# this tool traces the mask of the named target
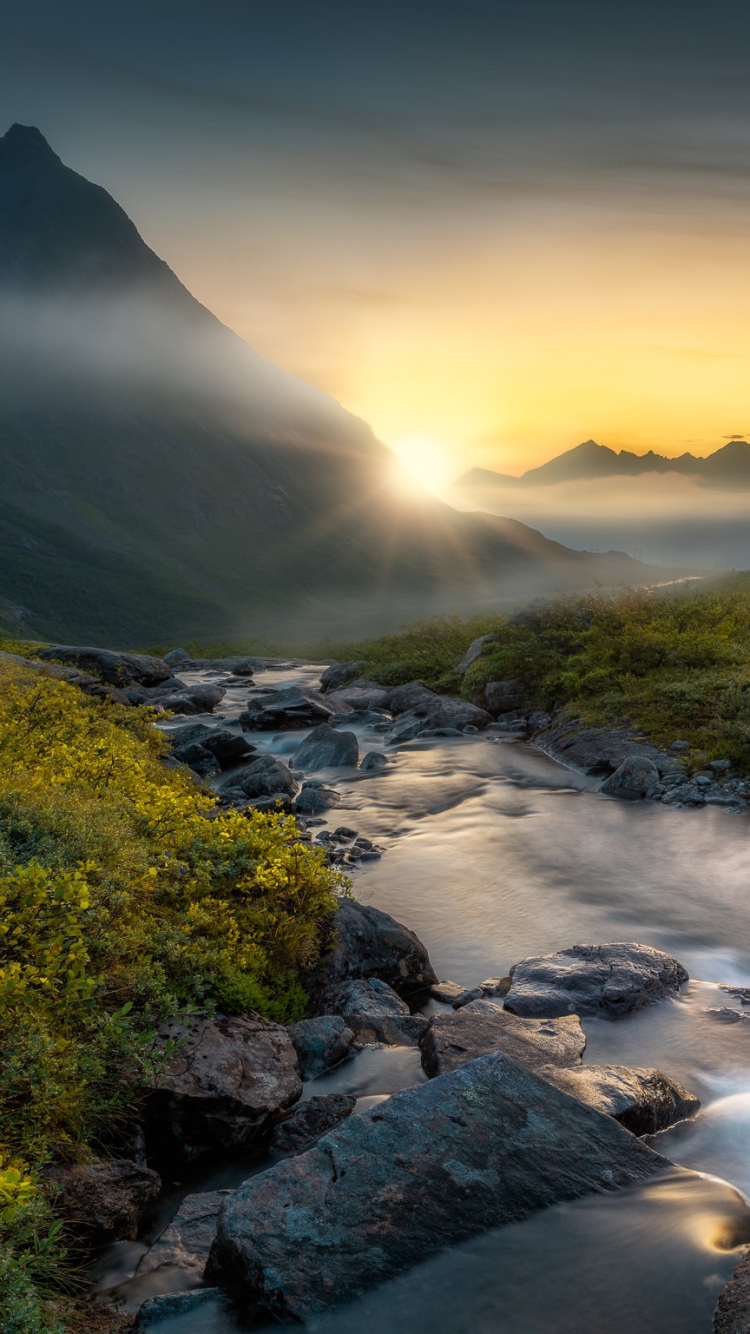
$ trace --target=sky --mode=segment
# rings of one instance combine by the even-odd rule
[[[518,474],[588,437],[615,448],[705,453],[750,430],[750,10],[746,3],[661,0],[398,0],[278,0],[263,4],[250,0],[5,0],[0,55],[0,133],[13,121],[37,125],[67,164],[108,188],[192,292],[261,353],[359,413],[433,489],[476,464]]]

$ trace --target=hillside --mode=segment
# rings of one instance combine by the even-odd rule
[[[393,625],[411,615],[525,599],[537,593],[648,579],[650,571],[616,552],[602,558],[569,550],[514,520],[458,512],[430,498],[409,499],[394,486],[394,458],[365,425],[327,397],[266,362],[194,299],[108,194],[62,164],[37,129],[14,125],[0,142],[0,459],[4,476],[0,536],[0,626],[30,635],[128,643],[173,637],[279,631],[297,635]]]

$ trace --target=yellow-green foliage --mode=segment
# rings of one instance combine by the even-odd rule
[[[153,1059],[153,1027],[162,1016],[193,1005],[237,1012],[253,1008],[281,1020],[299,1017],[306,1005],[300,978],[317,953],[321,923],[331,910],[337,881],[318,851],[296,841],[296,823],[283,815],[217,813],[214,796],[182,772],[167,769],[159,760],[165,745],[145,712],[90,699],[66,684],[4,660],[0,665],[0,1121],[5,1146],[35,1163],[51,1152],[84,1155],[132,1113],[134,1088]]]

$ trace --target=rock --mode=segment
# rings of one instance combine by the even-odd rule
[[[602,945],[578,945],[554,954],[523,960],[511,969],[511,987],[505,999],[505,1008],[518,1015],[554,1017],[570,1013],[618,1018],[679,992],[680,986],[688,980],[688,973],[680,963],[665,953],[633,942]]]
[[[179,748],[173,752],[172,758],[176,761],[189,767],[193,772],[203,776],[216,774],[220,767],[214,754],[205,747],[197,743],[193,743]]]
[[[471,990],[463,991],[453,999],[452,1004],[455,1009],[459,1009],[474,1001],[484,998],[503,997],[507,994],[510,988],[510,977],[495,977],[487,979]]]
[[[226,1189],[186,1195],[172,1220],[141,1260],[136,1270],[136,1278],[166,1266],[175,1267],[190,1274],[197,1279],[202,1278],[212,1244],[215,1238],[218,1215],[221,1205],[232,1192]]]
[[[210,713],[221,702],[226,692],[222,686],[207,685],[185,686],[174,693],[157,692],[149,701],[140,701],[133,699],[132,702],[150,702],[171,713],[191,715],[201,713]]]
[[[165,1321],[183,1320],[187,1318],[201,1322],[192,1326],[196,1329],[206,1330],[210,1327],[202,1322],[208,1317],[215,1313],[219,1321],[230,1309],[229,1301],[219,1288],[203,1288],[195,1291],[169,1293],[150,1298],[141,1307],[137,1315],[135,1328],[139,1334],[151,1334],[151,1331],[159,1329]],[[215,1329],[221,1327],[217,1322]]]
[[[298,785],[284,761],[273,755],[262,755],[247,766],[235,772],[227,784],[234,788],[239,788],[249,797],[271,796],[282,792],[292,798],[297,791]]]
[[[600,793],[626,800],[638,800],[650,797],[659,783],[659,772],[653,761],[645,757],[631,756],[626,758],[613,774],[601,785]]]
[[[312,771],[336,767],[357,766],[359,753],[357,737],[353,732],[333,730],[327,723],[322,723],[313,729],[292,757],[296,768]]]
[[[418,705],[429,704],[437,698],[436,694],[419,682],[412,682],[396,688],[391,692],[387,708],[395,716],[412,710]]]
[[[717,1007],[713,1008],[707,1008],[702,1011],[706,1016],[718,1022],[733,1024],[745,1022],[750,1016],[732,1008],[728,1007]]]
[[[365,665],[364,661],[357,660],[343,663],[333,663],[321,673],[320,681],[321,693],[335,690],[354,678],[361,668]]]
[[[430,997],[442,1003],[452,1004],[455,999],[464,994],[466,989],[459,984],[451,981],[441,981],[432,985],[429,989],[429,993]]]
[[[247,730],[272,730],[297,729],[315,725],[335,714],[350,712],[349,706],[335,701],[329,702],[320,692],[308,687],[291,686],[267,690],[249,701],[246,710],[239,715],[240,725]]]
[[[364,680],[354,680],[349,684],[329,691],[326,698],[346,705],[355,710],[365,711],[386,709],[390,698],[390,690],[377,683]]]
[[[292,810],[293,804],[291,797],[286,793],[277,791],[269,795],[251,798],[246,802],[247,807],[257,811],[290,814]]]
[[[51,661],[69,665],[94,675],[107,684],[119,687],[131,685],[156,686],[172,677],[171,667],[164,660],[147,655],[115,652],[106,649],[57,645],[41,650],[37,656],[44,662]]]
[[[415,1265],[440,1250],[490,1229],[516,1222],[554,1203],[635,1184],[668,1169],[669,1163],[611,1120],[573,1100],[502,1054],[489,1055],[418,1088],[397,1093],[362,1116],[350,1117],[305,1154],[285,1161],[244,1183],[223,1205],[206,1278],[240,1286],[246,1297],[255,1297],[276,1316],[306,1320]]]
[[[73,1232],[90,1246],[98,1246],[112,1241],[135,1240],[140,1222],[153,1206],[161,1190],[161,1181],[157,1173],[130,1160],[125,1159],[83,1164],[48,1167],[43,1174],[52,1187],[54,1209],[66,1222]]]
[[[341,795],[334,789],[316,781],[309,781],[304,783],[294,803],[295,812],[305,814],[312,814],[335,807],[341,802]]]
[[[347,1027],[353,1033],[358,1046],[381,1042],[394,1045],[416,1045],[428,1022],[420,1015],[412,1015],[407,1004],[385,983],[378,978],[349,980],[329,996],[328,1005],[333,1013],[341,1015]]]
[[[498,637],[497,634],[490,633],[477,638],[472,642],[458,665],[458,672],[463,675],[468,669],[481,655],[484,648],[488,643],[497,642]]]
[[[342,1094],[314,1095],[294,1109],[275,1129],[270,1146],[272,1152],[290,1154],[304,1151],[323,1135],[347,1118],[355,1109],[357,1100],[354,1095]]]
[[[489,712],[495,716],[515,710],[522,709],[526,702],[526,690],[522,680],[515,678],[509,678],[501,681],[490,682],[485,685],[483,695],[485,705]]]
[[[365,754],[360,764],[360,771],[374,774],[381,773],[389,767],[389,763],[388,757],[381,752],[371,751]]]
[[[163,661],[171,666],[184,666],[190,662],[190,656],[184,648],[176,648],[163,655]]]
[[[690,749],[690,743],[684,740],[676,740],[671,744],[670,749],[677,752],[683,752]]]
[[[534,738],[535,745],[564,763],[585,773],[607,777],[620,767],[625,759],[632,756],[650,759],[660,771],[676,764],[676,760],[667,756],[651,743],[645,741],[631,730],[610,727],[586,728],[581,721],[563,713],[553,718],[550,726],[537,731]]]
[[[533,733],[549,726],[551,719],[550,715],[540,710],[536,710],[531,712],[528,716],[527,723],[529,728]]]
[[[453,728],[459,732],[469,723],[481,729],[492,721],[491,716],[485,711],[466,701],[446,696],[433,696],[431,702],[418,704],[410,710],[402,713],[395,719],[386,736],[386,744],[398,744],[412,739],[428,730]]]
[[[183,762],[190,764],[190,760],[183,757],[184,753],[196,745],[209,752],[223,771],[231,768],[256,750],[244,737],[228,730],[214,727],[201,723],[186,725],[165,733],[172,747],[172,753]]]
[[[732,1277],[721,1292],[714,1315],[713,1334],[750,1334],[750,1250],[747,1250],[736,1268]]]
[[[303,1020],[291,1026],[288,1031],[297,1055],[300,1072],[304,1080],[312,1080],[337,1065],[349,1055],[355,1037],[339,1014]]]
[[[584,1066],[577,1070],[546,1069],[537,1071],[560,1089],[597,1110],[612,1117],[633,1134],[639,1136],[654,1134],[698,1112],[701,1101],[658,1069],[626,1067],[614,1065]]]
[[[237,1018],[197,1019],[185,1025],[171,1022],[160,1029],[160,1038],[178,1040],[183,1044],[148,1096],[148,1132],[156,1147],[190,1158],[210,1149],[264,1148],[276,1119],[301,1096],[302,1086],[297,1066],[297,1056],[286,1028],[255,1015]]]
[[[416,1003],[432,984],[438,981],[425,947],[413,932],[379,909],[342,897],[332,923],[335,943],[310,979],[310,985],[321,998],[351,979],[378,978],[387,983],[395,992],[409,1003]]]
[[[731,767],[731,761],[727,759],[717,759],[709,762],[707,768],[711,769],[714,773],[721,775],[726,773]]]
[[[452,1013],[440,1013],[431,1017],[420,1043],[423,1068],[430,1079],[447,1074],[488,1053],[501,1051],[527,1069],[534,1072],[554,1066],[570,1069],[580,1067],[586,1039],[577,1016],[568,1015],[552,1020],[521,1019],[498,1007],[491,1013],[472,1012],[471,1008]]]

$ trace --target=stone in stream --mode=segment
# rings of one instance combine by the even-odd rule
[[[418,705],[429,705],[438,698],[434,692],[419,682],[411,682],[396,688],[391,692],[387,707],[394,717],[412,710]]]
[[[330,701],[334,700],[347,705],[353,709],[363,711],[375,711],[387,709],[391,691],[376,682],[356,679],[351,682],[328,692],[326,698]]]
[[[735,1270],[732,1277],[721,1292],[714,1315],[713,1326],[714,1334],[750,1334],[750,1251],[747,1251]]]
[[[312,814],[335,807],[341,802],[341,795],[333,788],[327,786],[318,780],[310,780],[302,783],[302,788],[294,803],[295,813]]]
[[[398,744],[413,739],[424,732],[451,729],[461,732],[465,726],[472,725],[481,730],[492,721],[491,714],[467,701],[447,696],[434,696],[428,701],[418,703],[411,709],[402,713],[396,718],[386,734],[386,744]]]
[[[337,1065],[349,1055],[355,1037],[339,1014],[302,1020],[290,1027],[288,1032],[297,1054],[300,1072],[304,1080],[312,1080]]]
[[[223,1326],[230,1309],[229,1300],[219,1288],[202,1288],[195,1291],[169,1293],[150,1298],[141,1306],[136,1319],[135,1329],[140,1334],[148,1334],[161,1328],[164,1322],[189,1319],[194,1330],[208,1330],[212,1315],[217,1323],[211,1323],[210,1328],[217,1330]]]
[[[137,1267],[135,1277],[139,1277],[165,1267],[178,1269],[200,1281],[202,1277],[216,1233],[217,1220],[220,1206],[231,1192],[226,1189],[186,1195],[172,1220],[143,1257]]]
[[[286,1027],[254,1015],[232,1018],[195,1019],[184,1025],[174,1021],[158,1030],[162,1043],[171,1039],[182,1044],[149,1093],[147,1107],[147,1133],[155,1151],[190,1158],[212,1149],[264,1148],[277,1118],[299,1098],[302,1091],[295,1050]]]
[[[497,1006],[492,1006],[488,1013],[475,1011],[472,1006],[453,1013],[442,1013],[431,1016],[420,1042],[423,1069],[430,1079],[447,1074],[485,1054],[501,1051],[532,1072],[552,1066],[570,1069],[580,1068],[586,1041],[578,1016],[570,1015],[551,1020],[528,1020],[520,1019]]]
[[[350,712],[349,706],[335,701],[329,702],[322,693],[311,688],[293,685],[268,690],[249,700],[246,709],[239,716],[240,725],[247,730],[294,729],[313,725],[335,714]]]
[[[553,1017],[570,1013],[618,1018],[678,993],[680,988],[688,979],[688,972],[675,958],[655,949],[635,943],[615,943],[602,945],[578,945],[551,955],[524,959],[510,970],[511,986],[505,1000],[505,1008],[520,1016]]]
[[[190,765],[189,755],[195,746],[207,752],[222,770],[229,769],[254,752],[256,748],[242,736],[227,729],[214,727],[203,723],[194,723],[185,725],[164,733],[170,743],[173,755],[179,760]]]
[[[653,761],[647,757],[628,756],[611,776],[602,783],[600,790],[602,794],[626,800],[639,800],[651,797],[659,783],[659,771]]]
[[[167,694],[157,693],[149,702],[159,705],[163,710],[178,714],[186,714],[211,713],[222,700],[226,692],[224,688],[216,685],[201,684],[194,686],[189,686],[173,694]]]
[[[452,1004],[459,996],[466,994],[466,989],[460,984],[450,981],[441,981],[432,985],[429,989],[429,994],[431,998],[443,1003]]]
[[[381,910],[348,898],[338,900],[338,909],[331,921],[334,943],[309,979],[309,990],[323,1002],[320,1008],[325,1009],[325,996],[350,979],[379,978],[410,1004],[419,1002],[430,986],[438,980],[425,947],[412,931]]]
[[[305,1151],[317,1140],[353,1113],[357,1100],[353,1094],[329,1094],[313,1096],[293,1109],[275,1129],[270,1146],[271,1151],[288,1154]]]
[[[92,1247],[110,1242],[135,1240],[140,1223],[154,1204],[161,1190],[161,1181],[157,1173],[132,1161],[115,1159],[101,1162],[47,1167],[43,1175],[51,1188],[54,1209],[66,1222],[71,1231]]]
[[[453,1009],[460,1009],[472,1002],[480,1000],[484,998],[503,997],[507,994],[510,988],[510,976],[496,977],[486,979],[475,988],[462,991],[452,999]]]
[[[356,677],[359,670],[366,665],[363,660],[354,660],[343,663],[334,663],[324,670],[320,678],[320,686],[322,694],[335,690]]]
[[[615,1065],[583,1066],[576,1070],[541,1069],[537,1072],[563,1091],[613,1118],[636,1136],[654,1134],[696,1114],[700,1108],[700,1100],[671,1078],[655,1068],[629,1067]]]
[[[235,1285],[277,1315],[304,1321],[427,1259],[431,1254],[488,1230],[514,1223],[551,1204],[635,1184],[666,1170],[670,1164],[614,1122],[557,1090],[502,1054],[487,1055],[421,1087],[397,1093],[361,1116],[350,1117],[305,1154],[287,1160],[246,1182],[223,1204],[206,1278]]]
[[[307,771],[313,771],[337,767],[357,766],[359,756],[359,749],[356,734],[345,730],[334,730],[328,723],[324,722],[313,729],[305,739],[293,756],[294,767]]]
[[[274,796],[278,793],[284,793],[291,798],[296,794],[298,785],[284,761],[273,755],[262,755],[245,767],[233,773],[226,786],[233,788],[239,788],[250,798]]]
[[[381,752],[371,751],[366,753],[361,762],[359,767],[361,772],[381,773],[389,767],[389,759]]]
[[[334,1014],[340,1014],[359,1046],[375,1043],[395,1045],[416,1045],[428,1022],[423,1016],[410,1013],[408,1006],[392,988],[378,978],[349,980],[328,997],[328,1006]]]

